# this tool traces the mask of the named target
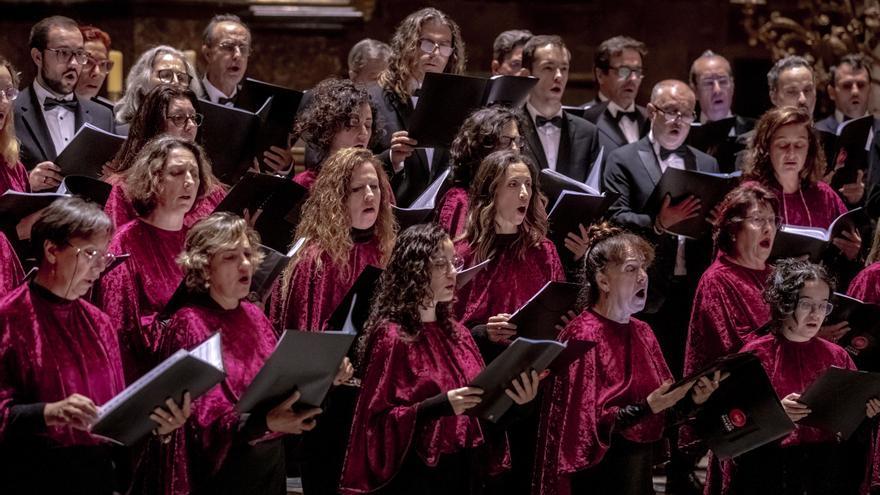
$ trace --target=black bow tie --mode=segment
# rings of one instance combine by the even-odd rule
[[[46,97],[44,101],[43,106],[44,111],[48,111],[56,107],[62,107],[66,108],[71,111],[76,111],[78,106],[78,102],[76,98],[68,100],[57,99],[52,97]]]
[[[684,159],[686,155],[686,146],[687,145],[683,144],[676,149],[670,150],[660,147],[659,155],[662,161],[666,161],[672,154]]]
[[[219,105],[225,105],[229,103],[235,104],[235,97],[228,98],[224,97],[219,97],[218,102]]]
[[[411,96],[414,97],[418,98],[420,97],[422,92],[421,88],[418,88],[414,90]]]
[[[623,116],[628,117],[631,121],[636,122],[638,121],[638,117],[639,113],[635,110],[628,112],[623,111],[619,110],[613,118],[618,124]]]
[[[535,117],[537,127],[540,128],[548,124],[549,124],[561,129],[562,125],[562,116],[555,116],[549,119],[542,116],[537,116]]]

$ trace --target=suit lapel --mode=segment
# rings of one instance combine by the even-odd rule
[[[543,169],[549,168],[544,149],[538,136],[534,121],[532,119],[526,108],[523,108],[523,112],[526,122],[526,132],[525,132],[529,147],[540,168]]]
[[[30,103],[30,107],[26,107],[22,106],[22,118],[33,137],[34,141],[48,160],[53,161],[57,158],[57,154],[40,107],[40,105],[33,87],[29,88]]]
[[[651,180],[653,185],[656,186],[660,179],[661,175],[660,165],[648,139],[644,138],[638,142],[638,153],[643,166]]]
[[[605,134],[619,147],[627,144],[628,142],[622,130],[615,120],[611,117],[610,112],[607,108],[603,111],[599,118],[598,123],[599,130]]]
[[[556,170],[565,175],[573,178],[577,180],[584,180],[582,178],[572,176],[573,169],[575,164],[571,163],[572,152],[571,152],[574,139],[574,126],[571,122],[571,116],[563,111],[563,126],[560,133],[560,142],[557,157]]]

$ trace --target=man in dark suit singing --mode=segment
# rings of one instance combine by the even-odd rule
[[[32,190],[46,190],[56,188],[62,179],[61,170],[53,162],[71,141],[79,128],[86,123],[112,133],[114,126],[112,113],[108,108],[86,99],[77,98],[74,92],[79,76],[87,59],[82,35],[76,22],[66,17],[54,16],[40,21],[31,28],[29,43],[31,57],[37,68],[37,74],[31,86],[24,89],[15,101],[15,121],[16,135],[20,143],[20,160],[30,170]]]
[[[539,81],[532,90],[525,108],[526,121],[523,134],[528,143],[528,152],[541,169],[550,168],[580,182],[586,182],[593,165],[599,155],[600,146],[596,126],[583,119],[563,112],[561,103],[569,75],[570,53],[559,36],[541,35],[530,38],[523,50],[523,74],[537,77]]]
[[[584,118],[598,126],[600,142],[607,155],[622,145],[635,142],[646,135],[648,131],[647,113],[645,107],[635,105],[635,99],[644,76],[643,59],[647,52],[643,43],[627,36],[616,36],[602,42],[597,49],[594,58],[594,73],[599,89],[596,99],[584,105],[585,110]]]

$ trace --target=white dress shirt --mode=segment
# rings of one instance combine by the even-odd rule
[[[544,153],[549,169],[556,170],[562,129],[553,125],[548,123],[540,127],[537,126],[536,117],[541,115],[531,103],[527,102],[526,107],[530,117],[537,131],[538,136],[544,151]],[[563,117],[563,111],[561,107],[556,114],[545,118]]]
[[[59,97],[45,88],[35,79],[33,86],[37,99],[56,152],[56,154],[60,154],[70,142],[75,134],[76,130],[75,113],[66,107],[57,106],[47,111],[43,109],[43,105],[46,98],[50,97],[63,100],[72,101],[75,97],[74,93]]]
[[[421,149],[423,149],[426,155],[428,167],[429,172],[432,172],[433,166],[433,160],[435,148],[431,147],[426,147]],[[419,98],[418,96],[411,96],[411,100],[414,110],[417,105]],[[402,168],[403,164],[401,161],[400,167]]]
[[[212,103],[219,104],[221,98],[234,98],[237,93],[237,88],[233,91],[232,95],[228,96],[210,82],[207,77],[203,77],[202,83],[208,98]],[[229,107],[234,107],[234,103],[230,101],[231,102],[226,102],[222,105]]]
[[[685,170],[685,163],[683,158],[675,154],[670,154],[665,161],[660,158],[660,144],[654,140],[652,132],[649,132],[649,139],[658,162],[660,164],[661,174],[668,168],[675,168]],[[678,235],[677,240],[676,263],[675,261],[674,275],[679,276],[687,275],[685,252],[686,240],[684,236]]]
[[[623,133],[629,144],[639,140],[639,129],[638,122],[628,116],[622,116],[618,122],[619,127]],[[617,118],[618,112],[631,112],[636,111],[636,107],[633,102],[627,109],[623,109],[613,101],[609,101],[607,107],[613,118]]]

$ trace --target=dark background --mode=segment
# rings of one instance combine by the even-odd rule
[[[570,80],[565,99],[567,104],[581,104],[596,94],[591,65],[594,49],[602,40],[617,34],[626,34],[645,42],[650,50],[645,62],[646,75],[638,102],[646,103],[652,84],[669,77],[686,80],[691,61],[708,48],[726,56],[733,63],[736,80],[735,112],[756,117],[769,105],[765,74],[771,63],[770,52],[762,46],[749,47],[740,6],[724,0],[687,1],[681,0],[648,1],[630,0],[572,1],[553,0],[531,1],[452,0],[433,2],[416,2],[401,0],[320,0],[299,3],[301,8],[311,5],[351,7],[364,14],[361,19],[334,21],[255,17],[248,7],[273,1],[208,2],[204,1],[99,1],[77,0],[44,2],[26,1],[0,1],[0,51],[22,72],[24,85],[32,80],[34,69],[27,50],[28,31],[34,22],[49,14],[67,15],[82,23],[95,25],[111,34],[114,48],[124,53],[125,74],[139,53],[156,44],[168,44],[181,49],[199,50],[202,30],[212,15],[227,12],[241,15],[253,31],[253,50],[247,75],[298,89],[306,89],[327,76],[346,76],[346,56],[351,45],[365,36],[388,41],[397,23],[412,11],[425,6],[439,7],[459,23],[467,48],[469,74],[488,73],[494,36],[505,29],[526,28],[537,34],[560,34],[573,54]],[[784,8],[793,1],[772,2],[773,9]]]

